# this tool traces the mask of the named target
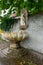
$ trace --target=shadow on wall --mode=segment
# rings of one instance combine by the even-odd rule
[[[41,53],[43,53],[43,15],[39,15],[38,13],[38,15],[31,17],[30,17],[28,22],[29,26],[27,30],[29,34],[29,38],[26,40],[22,42],[21,43],[22,46],[29,49],[32,49]]]

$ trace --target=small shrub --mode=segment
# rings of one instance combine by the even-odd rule
[[[16,23],[16,20],[11,18],[10,19],[8,15],[5,15],[2,19],[1,21],[0,28],[5,31],[10,31],[8,30],[12,27],[11,26],[15,21]]]

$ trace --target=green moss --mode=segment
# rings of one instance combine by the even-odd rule
[[[33,63],[31,63],[33,62],[28,62],[28,64],[26,65],[37,65]]]

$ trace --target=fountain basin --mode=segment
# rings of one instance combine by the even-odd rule
[[[8,33],[10,32],[5,32],[1,33],[1,35],[2,39],[6,41],[12,43],[10,45],[10,49],[12,47],[16,48],[14,47],[20,47],[20,42],[27,38],[28,36],[27,32],[23,30],[21,30],[17,32],[12,32]]]

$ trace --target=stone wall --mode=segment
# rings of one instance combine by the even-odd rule
[[[43,15],[41,15],[37,14],[37,15],[29,17],[29,19],[28,23],[29,27],[28,26],[27,30],[29,34],[29,38],[26,40],[22,42],[21,43],[22,46],[29,49],[32,49],[41,53],[43,53]],[[14,25],[12,31],[18,31],[19,29],[19,21],[15,24]]]

